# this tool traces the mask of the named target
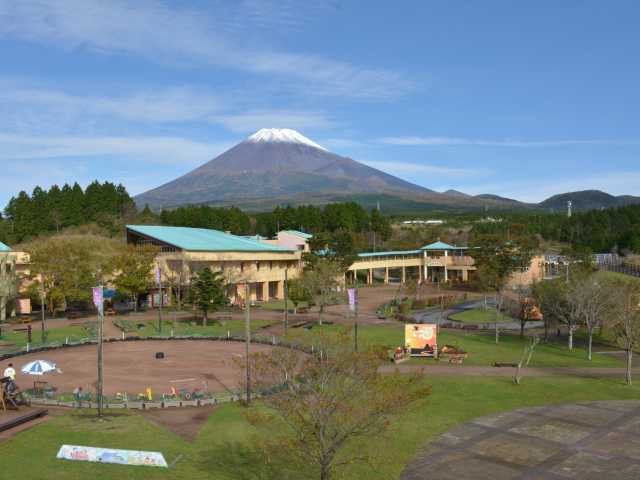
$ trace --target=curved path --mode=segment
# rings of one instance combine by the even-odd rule
[[[634,480],[640,478],[640,401],[597,401],[582,403],[526,408],[472,420],[437,437],[407,465],[401,476],[401,480],[417,480],[439,478],[462,480],[482,479],[501,480],[519,479],[582,480]]]

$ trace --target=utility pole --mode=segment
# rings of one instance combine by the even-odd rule
[[[288,270],[289,269],[285,268],[284,277],[284,332],[284,336],[286,337],[288,333]]]
[[[354,348],[355,352],[358,352],[358,280],[356,275],[355,291],[354,312]]]
[[[97,395],[98,415],[101,419],[103,411],[103,335],[104,313],[103,288],[102,284],[99,286],[94,288],[93,295],[94,305],[97,306],[99,319],[98,326],[98,337],[97,341],[98,345],[98,374]]]
[[[250,374],[250,360],[249,356],[250,352],[250,343],[251,339],[250,324],[250,285],[248,281],[245,284],[245,347],[246,369],[246,401],[247,407],[250,403],[251,395],[251,388],[250,383],[251,379]]]
[[[45,344],[46,339],[45,320],[45,297],[44,280],[44,276],[41,272],[40,276],[41,296],[41,344]]]

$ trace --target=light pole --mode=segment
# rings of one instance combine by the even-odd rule
[[[249,356],[250,352],[250,343],[251,339],[250,324],[250,285],[248,281],[245,284],[245,346],[246,368],[246,401],[247,407],[250,403],[251,395],[251,388],[250,383],[251,379],[250,374],[250,360]]]
[[[284,331],[284,335],[286,338],[288,331],[288,270],[289,269],[285,268],[284,277]]]

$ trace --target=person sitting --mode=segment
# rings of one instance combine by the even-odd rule
[[[83,393],[83,389],[81,386],[77,387],[73,390],[73,395],[78,407],[82,407]]]

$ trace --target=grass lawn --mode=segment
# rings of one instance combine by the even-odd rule
[[[30,480],[53,478],[64,480],[84,480],[88,478],[140,480],[144,479],[201,480],[297,479],[318,478],[311,466],[293,466],[288,458],[271,457],[267,463],[261,456],[258,442],[273,436],[274,431],[282,431],[282,425],[272,423],[253,426],[247,421],[243,407],[235,405],[223,405],[213,412],[194,443],[189,443],[172,433],[148,421],[139,414],[118,411],[105,422],[98,422],[88,412],[75,412],[56,417],[0,444],[3,477]],[[390,429],[382,436],[354,441],[347,445],[348,451],[358,454],[365,452],[371,457],[371,465],[354,463],[339,471],[335,478],[339,480],[356,480],[363,479],[382,480],[397,479],[405,464],[432,438],[460,423],[476,417],[527,406],[604,399],[637,399],[640,395],[640,386],[625,386],[619,379],[557,378],[524,378],[522,385],[514,386],[509,379],[480,377],[448,377],[432,376],[427,379],[433,390],[432,395],[414,405],[410,411],[392,420]],[[56,459],[55,455],[62,443],[118,448],[161,451],[172,467],[168,469],[74,462]]]
[[[496,346],[493,332],[478,332],[441,329],[438,342],[441,346],[447,344],[459,346],[469,353],[469,357],[465,360],[465,365],[491,365],[495,362],[518,362],[527,341],[516,334],[501,334],[500,341]],[[622,361],[607,355],[595,354],[591,363],[586,358],[586,351],[582,348],[576,348],[571,352],[567,349],[565,341],[559,342],[552,341],[548,343],[541,343],[537,346],[529,366],[547,367],[622,367]],[[381,324],[379,325],[360,325],[358,331],[358,341],[360,348],[375,348],[384,347],[393,348],[404,344],[404,324]],[[318,336],[324,334],[332,337],[346,331],[353,338],[353,331],[343,326],[326,325],[321,327],[315,325],[310,331],[303,328],[289,329],[289,339],[311,344],[318,342]],[[410,361],[438,365],[436,361],[429,359],[414,359]]]
[[[172,330],[175,336],[226,336],[229,331],[230,336],[240,335],[244,335],[245,328],[243,320],[223,320],[219,322],[214,322],[210,319],[206,326],[203,327],[200,320],[183,321],[166,318],[163,321],[162,333],[159,333],[157,328],[158,324],[157,321],[136,322],[128,320],[120,323],[126,325],[127,335],[136,334],[139,336],[147,336],[170,335]],[[252,332],[258,333],[262,327],[269,325],[272,321],[251,319],[251,326]],[[137,328],[138,324],[144,324],[144,328]]]
[[[595,274],[605,279],[619,280],[623,281],[640,283],[640,278],[625,274],[621,273],[601,270]]]
[[[492,309],[477,308],[479,309],[469,309],[450,315],[450,319],[468,323],[496,323],[496,311]],[[498,323],[507,322],[512,322],[517,320],[506,315],[499,313],[497,320]]]
[[[65,327],[51,328],[47,328],[47,343],[57,342],[64,343],[67,337],[71,341],[78,341],[85,338],[91,338],[93,334],[89,330],[82,326],[63,326]],[[27,342],[27,332],[10,332],[0,338],[21,347],[26,346]],[[41,332],[39,327],[32,329],[32,346],[36,346],[41,345]]]
[[[256,309],[270,310],[277,311],[284,311],[284,300],[269,300],[271,301],[261,303],[257,305]],[[296,308],[304,308],[308,307],[308,302],[300,302]],[[288,304],[289,311],[293,311],[294,305],[289,299]]]

